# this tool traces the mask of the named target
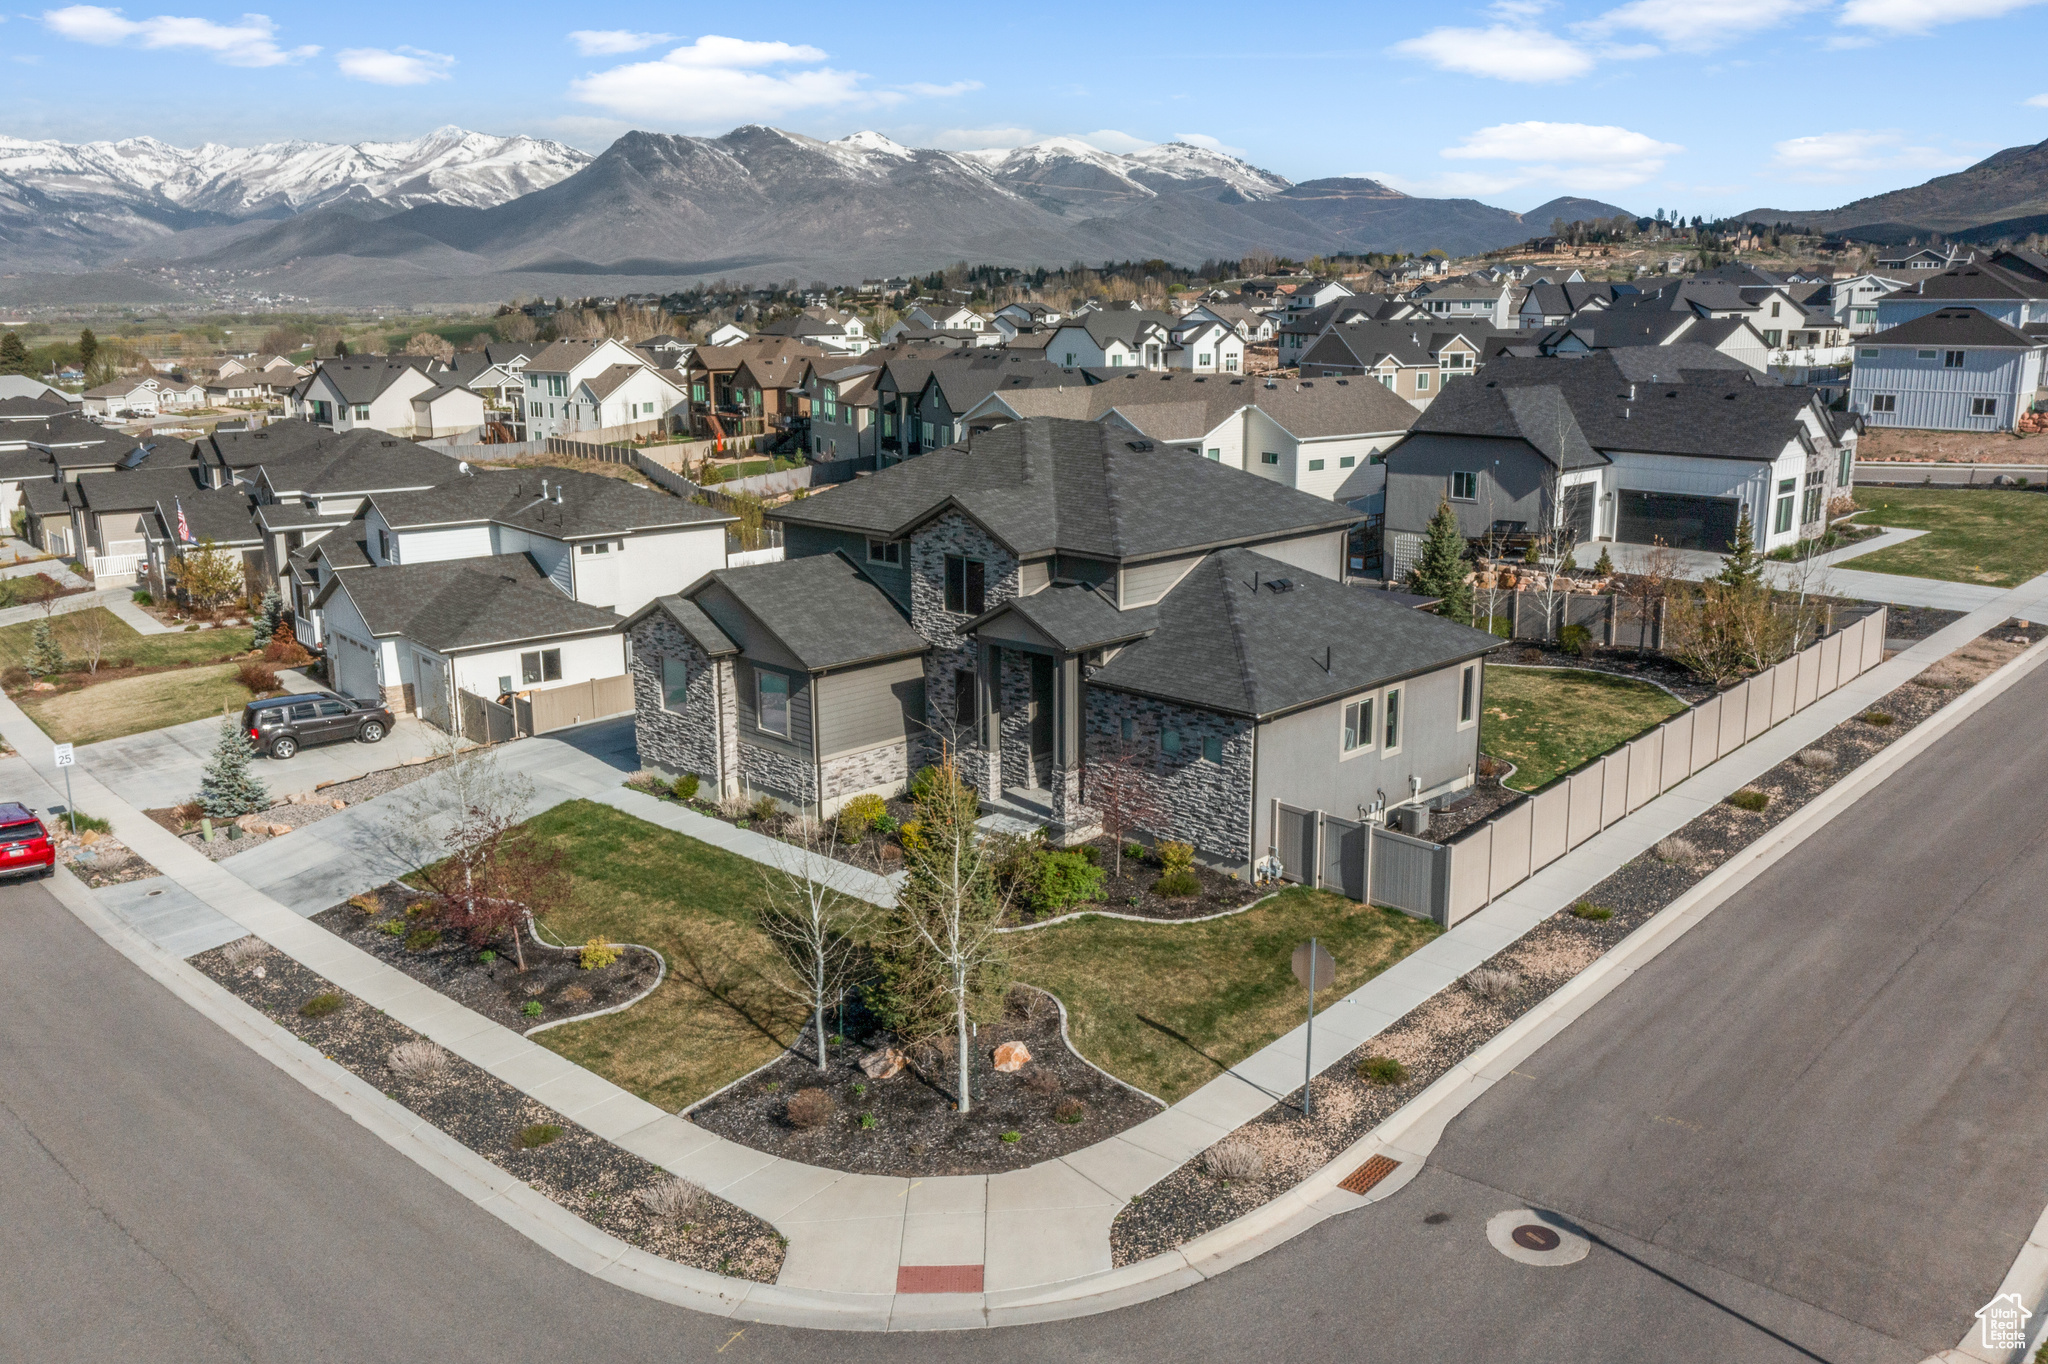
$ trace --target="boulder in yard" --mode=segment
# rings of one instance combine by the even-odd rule
[[[994,1052],[994,1066],[997,1071],[1009,1073],[1018,1071],[1031,1062],[1032,1056],[1025,1044],[1018,1041],[1010,1041],[999,1045]]]
[[[860,1061],[861,1069],[869,1079],[879,1080],[895,1077],[905,1068],[905,1057],[900,1050],[891,1047],[876,1049],[865,1054]]]

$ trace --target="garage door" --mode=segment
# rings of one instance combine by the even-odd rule
[[[376,699],[381,697],[375,655],[369,647],[353,639],[330,631],[327,651],[335,669],[334,686],[342,695],[359,699]]]
[[[1659,542],[1674,548],[1725,553],[1732,545],[1739,514],[1738,499],[1626,490],[1619,491],[1617,541],[1645,545]]]

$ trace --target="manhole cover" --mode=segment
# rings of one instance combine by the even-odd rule
[[[1507,1258],[1531,1266],[1552,1267],[1572,1264],[1586,1257],[1591,1249],[1591,1241],[1567,1221],[1553,1213],[1520,1207],[1498,1213],[1487,1222],[1486,1233],[1489,1243]]]

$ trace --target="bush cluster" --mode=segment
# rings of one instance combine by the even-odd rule
[[[619,954],[617,948],[598,937],[592,937],[582,947],[579,954],[579,967],[586,971],[609,967],[617,961]]]
[[[852,797],[840,810],[837,819],[837,835],[840,842],[850,844],[859,842],[887,816],[886,802],[881,796],[869,793]]]

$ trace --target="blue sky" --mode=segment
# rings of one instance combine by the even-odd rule
[[[828,138],[871,127],[907,144],[971,149],[1074,134],[1112,151],[1177,138],[1227,149],[1292,179],[1369,173],[1416,194],[1465,195],[1521,210],[1564,192],[1707,215],[1761,206],[1821,208],[1960,168],[1999,148],[2048,138],[2048,70],[2021,57],[2048,38],[2048,0],[1633,0],[1617,5],[1514,0],[1467,6],[1266,11],[1196,0],[1178,6],[895,4],[744,7],[353,4],[282,9],[268,17],[177,1],[170,8],[79,5],[6,16],[0,34],[13,78],[0,133],[77,141],[148,134],[177,144],[414,137],[442,124],[546,136],[598,151],[625,128],[710,134],[755,121]]]

